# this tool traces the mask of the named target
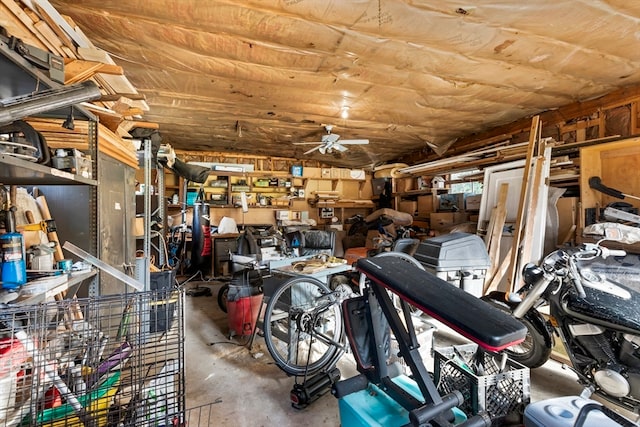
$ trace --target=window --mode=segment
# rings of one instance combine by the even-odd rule
[[[483,175],[479,169],[472,170],[454,173],[450,174],[450,192],[454,193],[481,194],[483,189]]]

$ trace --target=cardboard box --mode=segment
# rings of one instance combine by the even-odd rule
[[[416,201],[403,200],[398,202],[398,211],[408,213],[412,215],[415,215],[418,209],[418,202]]]
[[[134,227],[134,236],[136,237],[140,237],[144,236],[144,218],[142,217],[137,217],[135,218]]]
[[[275,214],[276,220],[289,220],[290,218],[290,214],[289,210],[275,210]]]
[[[416,189],[416,181],[414,178],[410,177],[411,178],[401,178],[396,180],[396,191],[401,192],[406,192],[411,191]]]
[[[432,230],[441,231],[452,225],[458,224],[469,221],[469,215],[465,213],[459,212],[441,212],[437,213],[430,213],[430,226]]]
[[[344,169],[338,168],[331,168],[330,171],[330,178],[333,179],[339,179],[343,178],[342,174],[342,170]]]
[[[303,170],[303,174],[302,176],[306,178],[320,178],[322,177],[321,172],[321,168],[313,167],[304,167]]]
[[[466,208],[464,208],[468,211],[479,211],[481,203],[482,196],[483,195],[480,194],[476,195],[468,195],[465,200],[465,204]]]
[[[331,179],[332,177],[332,168],[321,168],[321,175],[320,177],[324,179]]]
[[[434,212],[433,201],[433,195],[422,195],[417,197],[417,211],[420,216],[425,216],[430,213]]]

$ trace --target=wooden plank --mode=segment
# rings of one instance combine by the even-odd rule
[[[104,125],[110,130],[114,132],[116,131],[119,125],[123,122],[124,118],[122,115],[115,112],[109,109],[92,104],[88,103],[83,103],[81,104],[90,110],[99,117],[100,124]]]
[[[136,128],[155,129],[159,129],[160,127],[158,123],[152,122],[141,121],[129,120],[124,120],[120,127],[127,131]]]
[[[59,41],[48,25],[43,21],[39,21],[33,24],[33,26],[47,41],[48,50],[55,54],[60,56],[64,56],[63,52],[60,48],[60,44]]]
[[[34,46],[44,50],[49,50],[49,42],[43,35],[38,32],[33,30],[34,20],[30,18],[28,14],[13,0],[0,0],[3,7],[0,7],[0,15],[10,17],[13,15],[14,19],[8,19],[3,21],[3,25],[10,35],[17,37]]]
[[[493,272],[497,270],[500,254],[500,249],[503,230],[507,215],[506,208],[508,193],[508,183],[502,183],[499,190],[498,202],[492,215],[493,227],[490,228],[489,244],[487,245],[490,261],[490,265],[486,275],[486,277],[491,278],[493,277]],[[490,280],[485,280],[485,284],[488,284]]]
[[[540,201],[540,196],[543,174],[543,168],[545,161],[544,156],[538,156],[535,160],[533,176],[533,182],[530,188],[531,196],[527,204],[524,227],[521,231],[522,235],[520,239],[521,247],[516,247],[518,254],[516,267],[518,272],[525,263],[531,261],[531,257],[533,240],[533,235],[536,231],[534,218],[540,202],[544,203],[547,201]],[[511,292],[519,284],[514,277],[511,288]]]
[[[569,230],[560,242],[561,246],[563,246],[568,243],[574,241],[575,234],[577,226],[574,223]]]
[[[52,15],[53,11],[58,16],[60,16],[58,12],[45,0],[49,7],[42,7],[42,5],[38,4],[38,0],[35,0],[34,4],[36,11],[42,19],[50,27],[52,31],[58,38],[60,45],[68,47],[71,51],[75,51],[75,45],[67,33],[60,27],[63,22],[67,27],[68,25],[61,17],[57,21]]]
[[[50,4],[48,0],[31,0],[31,4],[36,8],[35,11],[40,13],[50,21],[52,26],[59,27],[64,36],[73,40],[79,47],[87,47],[86,41],[83,37],[79,36],[66,20],[64,20],[58,11]]]
[[[80,60],[72,60],[70,61],[65,61],[65,84],[71,84],[87,80],[92,77],[97,73],[102,73],[120,75],[124,74],[123,68],[119,66],[115,65],[92,61]]]
[[[483,293],[486,294],[498,289],[499,284],[506,273],[509,267],[512,258],[513,246],[508,251],[499,267],[489,281],[488,286],[486,284]]]
[[[100,99],[99,101],[104,102],[115,102],[121,99],[122,98],[126,98],[132,100],[146,100],[146,96],[144,94],[134,93],[126,93],[124,94],[117,94],[103,95]]]
[[[509,291],[514,291],[515,279],[517,275],[517,269],[518,251],[521,239],[525,212],[525,202],[529,188],[528,184],[534,150],[536,146],[541,125],[539,116],[534,116],[532,120],[527,151],[526,159],[524,167],[523,178],[514,233],[514,237],[511,250],[511,260],[507,276]]]

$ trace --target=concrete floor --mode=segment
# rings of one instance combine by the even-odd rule
[[[205,286],[211,288],[212,296],[186,297],[185,306],[186,366],[186,400],[190,415],[189,426],[280,426],[340,426],[337,398],[328,393],[303,410],[292,408],[289,395],[294,383],[294,378],[289,377],[274,364],[261,337],[257,337],[250,351],[247,345],[248,337],[228,338],[227,316],[217,305],[216,296],[222,282],[211,281],[207,282],[189,282],[185,287]],[[561,364],[552,360],[542,367],[531,371],[531,402],[559,396],[578,395],[582,390],[572,372],[561,368]],[[435,335],[436,347],[465,342],[462,338],[439,326]],[[347,354],[338,364],[343,379],[356,375],[355,365]]]

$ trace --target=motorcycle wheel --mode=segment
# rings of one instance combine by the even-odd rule
[[[544,334],[540,333],[526,314],[524,318],[518,320],[526,326],[527,332],[525,339],[522,343],[509,347],[506,351],[509,358],[531,369],[537,368],[543,365],[549,359],[552,349],[551,347],[547,346]],[[511,309],[506,303],[482,296],[482,300],[499,309],[506,312],[511,313]]]
[[[221,310],[225,313],[227,313],[227,301],[229,289],[229,284],[224,284],[220,289],[218,292],[217,297],[217,302]]]

